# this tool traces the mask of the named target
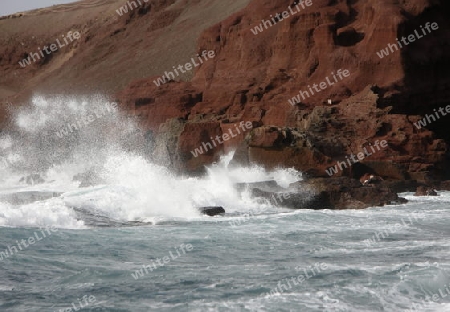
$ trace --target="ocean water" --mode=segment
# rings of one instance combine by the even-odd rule
[[[4,165],[0,169],[0,311],[450,311],[450,192],[443,192],[437,197],[415,197],[409,193],[401,194],[410,200],[408,204],[356,210],[335,211],[290,210],[282,207],[282,203],[265,202],[251,196],[249,190],[236,188],[237,183],[273,180],[283,187],[302,179],[301,173],[291,169],[268,171],[256,166],[245,168],[228,166],[232,155],[227,155],[207,169],[207,174],[200,178],[176,176],[167,168],[155,164],[145,157],[145,145],[133,136],[138,130],[132,121],[116,112],[108,112],[60,138],[56,132],[95,109],[101,110],[108,101],[99,95],[81,99],[36,96],[29,107],[16,112],[14,124],[0,138],[0,149]],[[94,168],[101,182],[97,185],[81,188],[73,176]],[[224,216],[209,217],[201,215],[196,208],[204,206],[223,206],[227,212]],[[36,172],[42,177],[43,183],[29,185],[20,179]]]

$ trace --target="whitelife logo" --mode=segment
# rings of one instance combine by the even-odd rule
[[[81,299],[77,298],[79,307],[78,309],[76,305],[73,301],[71,304],[72,307],[68,308],[63,308],[58,310],[58,312],[69,312],[78,311],[82,309],[87,307],[88,305],[92,304],[96,301],[96,297],[92,295],[89,296],[85,295],[81,298],[83,299],[85,304],[83,304]]]
[[[310,97],[310,96],[314,95],[314,93],[313,89],[318,93],[337,83],[345,78],[349,77],[350,75],[350,71],[346,69],[345,70],[339,69],[336,73],[332,72],[331,75],[333,78],[334,82],[330,80],[330,76],[326,77],[325,81],[323,81],[318,84],[314,83],[311,88],[310,84],[306,87],[308,88],[310,92],[300,90],[298,95],[288,100],[289,103],[293,106],[296,104],[300,104],[302,99],[305,100],[305,99]]]
[[[42,50],[39,46],[38,49],[38,53],[36,53],[30,52],[29,56],[21,61],[19,61],[19,65],[23,68],[24,68],[32,63],[31,61],[32,59],[34,63],[42,58],[40,57],[45,58],[44,51],[48,55],[67,45],[68,45],[74,41],[80,39],[81,37],[80,33],[76,31],[75,32],[69,31],[66,38],[66,36],[62,35],[63,39],[66,44],[61,44],[60,40],[56,38],[56,42],[58,45],[54,43],[49,46],[45,46]],[[67,39],[67,38],[71,41],[69,43]]]
[[[59,138],[63,138],[65,136],[69,135],[69,130],[71,134],[74,130],[78,131],[83,128],[83,124],[84,122],[84,126],[88,126],[88,125],[96,120],[96,116],[98,120],[99,119],[107,115],[107,112],[111,113],[115,113],[118,109],[118,105],[115,101],[111,103],[106,103],[104,107],[99,110],[95,109],[94,114],[90,114],[86,116],[82,116],[76,123],[68,123],[66,128],[65,126],[55,133]]]
[[[207,152],[209,148],[210,149],[214,149],[211,143],[207,142],[207,143],[203,142],[201,146],[193,151],[191,151],[192,155],[195,157],[197,157],[202,154]],[[230,139],[230,136],[226,133],[225,133],[221,136],[217,135],[214,139],[210,137],[215,148],[217,146],[215,141],[217,140],[218,144],[222,144]],[[244,126],[244,121],[241,121],[239,126],[242,130],[242,132],[246,132],[246,127],[249,131],[252,127],[252,122],[249,121],[245,122],[245,127]],[[233,138],[237,136],[237,135],[241,133],[238,127],[238,126],[235,125],[235,129],[237,133],[236,135],[232,135],[234,134],[231,128],[229,130],[232,139]],[[223,140],[222,142],[220,139],[221,137]],[[203,152],[203,148],[205,149]]]
[[[19,242],[20,241],[16,241],[17,245],[17,247],[15,245],[11,246],[8,247],[4,252],[0,252],[0,261],[16,254],[24,249],[30,247],[28,246],[33,245],[38,241],[40,241],[48,236],[45,233],[44,229],[41,229],[40,232],[42,235],[42,237],[39,236],[38,232],[33,232],[34,236],[32,236],[25,240],[23,239]],[[57,229],[53,226],[50,228],[46,227],[46,231],[49,237],[52,233],[53,232],[57,232]],[[19,250],[17,249],[18,246]]]
[[[446,116],[448,112],[450,115],[450,105],[447,105],[445,108],[445,113],[443,107],[441,107],[436,110],[436,109],[433,110],[435,116],[426,114],[424,118],[415,123],[414,124],[415,127],[420,130],[422,127],[426,127],[429,123],[434,122],[441,117],[439,114],[440,113],[443,116]],[[437,110],[440,112],[438,113]],[[436,119],[435,117],[436,115]]]
[[[406,46],[415,41],[429,34],[433,30],[437,30],[439,27],[437,23],[435,22],[430,24],[430,22],[427,22],[424,28],[421,24],[420,27],[423,33],[422,37],[417,30],[414,30],[414,34],[410,34],[407,38],[403,36],[400,40],[396,37],[397,44],[388,44],[387,48],[384,49],[377,52],[378,57],[381,59],[388,56],[392,52],[397,51],[405,46]],[[427,32],[425,30],[426,28]],[[401,41],[402,43],[399,42]]]
[[[128,13],[128,6],[130,9],[130,11],[132,11],[140,6],[142,6],[142,4],[140,0],[137,0],[137,1],[139,4],[139,6],[136,2],[136,1],[128,1],[126,5],[122,6],[120,9],[116,10],[119,16],[123,16],[124,14]],[[146,3],[150,1],[148,0],[141,0]],[[132,5],[133,3],[134,7]]]
[[[200,63],[196,63],[194,58],[191,58],[192,63],[190,62],[189,62],[184,65],[180,65],[177,67],[180,71],[181,73],[185,73],[188,71],[192,70],[194,68],[199,66],[209,59],[211,59],[215,57],[216,56],[214,51],[212,50],[208,51],[204,50],[201,55],[197,54],[197,58]],[[167,72],[167,70],[162,77],[153,81],[156,86],[158,87],[170,81],[175,79],[175,75],[172,71]],[[177,77],[180,75],[175,67],[176,66],[173,66],[174,72],[175,72]],[[202,58],[203,56],[204,60]],[[194,65],[194,67],[191,66]],[[183,70],[185,69],[186,71]]]
[[[251,31],[255,36],[259,33],[261,33],[266,29],[275,25],[279,22],[292,16],[300,12],[301,12],[301,10],[312,5],[312,0],[307,0],[305,1],[295,2],[291,5],[288,8],[289,11],[283,11],[280,15],[280,13],[275,14],[275,18],[271,15],[270,14],[271,19],[269,20],[263,20],[261,21],[263,22],[251,29]],[[296,10],[295,12],[292,8],[295,6]],[[301,8],[299,6],[300,4]],[[306,7],[305,6],[306,3]]]
[[[449,295],[450,295],[450,289],[448,288],[450,285],[444,285],[443,289],[439,287],[438,292],[440,294],[434,293],[431,295],[425,295],[425,297],[422,301],[421,303],[413,303],[411,307],[406,311],[408,312],[414,312],[412,311],[420,312],[425,311],[426,307],[426,305],[432,302],[437,302],[445,298]],[[443,290],[445,289],[446,293]]]
[[[275,295],[278,294],[278,295],[282,293],[291,289],[292,287],[290,283],[289,284],[289,279],[296,286],[302,284],[304,281],[309,279],[317,275],[328,268],[327,264],[323,263],[315,263],[314,268],[311,265],[309,268],[309,272],[307,268],[303,268],[304,275],[300,275],[296,277],[291,277],[290,279],[286,278],[285,280],[287,284],[288,285],[282,284],[283,280],[282,280],[278,282],[277,287],[273,288],[270,292],[265,295],[266,296],[270,297]],[[307,274],[310,273],[311,275]]]
[[[383,231],[385,232],[376,232],[372,237],[372,238],[364,240],[364,244],[365,243],[367,247],[371,247],[374,244],[381,241],[381,239],[385,239],[389,237],[391,235],[390,234],[387,229]],[[412,222],[411,217],[408,217],[409,221],[408,225],[402,217],[401,222],[404,224],[397,223],[393,226],[389,226],[389,230],[390,230],[391,234],[394,234],[398,231],[403,227],[406,228],[413,225],[413,220]],[[412,217],[417,221],[418,221],[417,215]]]
[[[155,264],[155,261],[152,261],[151,265],[143,265],[143,268],[139,270],[136,270],[135,273],[131,273],[132,277],[136,280],[143,276],[146,274],[150,274],[149,273],[148,269],[151,272],[159,267],[165,266],[165,264],[167,264],[171,262],[171,260],[174,260],[178,258],[182,255],[186,254],[186,251],[192,251],[194,247],[190,244],[181,244],[179,248],[180,248],[182,253],[180,255],[180,251],[176,247],[175,250],[178,256],[174,256],[172,252],[173,251],[169,251],[170,259],[168,256],[164,256],[161,260],[161,258],[157,258],[156,260],[157,264]]]
[[[358,155],[351,154],[349,160],[349,156],[345,156],[347,162],[347,163],[345,161],[338,161],[335,166],[331,167],[330,168],[325,170],[328,175],[331,176],[337,173],[338,172],[338,168],[342,171],[344,166],[347,170],[347,164],[351,167],[354,164],[365,159],[367,157],[378,151],[380,151],[380,145],[382,147],[381,148],[385,148],[389,145],[388,144],[386,140],[382,140],[382,141],[377,140],[374,145],[377,149],[376,151],[372,145],[370,145],[370,147],[373,153],[368,152],[366,147],[362,148],[364,152],[360,152],[356,154]],[[355,158],[356,155],[358,159]]]

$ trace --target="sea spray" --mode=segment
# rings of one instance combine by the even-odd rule
[[[0,201],[0,225],[35,226],[51,226],[71,228],[136,224],[129,222],[156,223],[170,221],[218,219],[202,216],[197,209],[206,206],[223,206],[227,212],[225,218],[235,218],[247,213],[257,211],[256,215],[278,212],[278,208],[269,202],[263,202],[253,197],[249,189],[237,190],[236,184],[274,180],[282,187],[288,187],[290,183],[301,180],[301,173],[292,169],[279,169],[268,171],[256,165],[248,167],[230,165],[234,153],[224,155],[218,162],[207,167],[204,177],[185,177],[176,175],[169,169],[153,163],[148,156],[148,147],[138,125],[118,112],[112,112],[63,138],[54,135],[58,129],[92,110],[103,107],[111,101],[107,98],[97,95],[89,97],[51,97],[35,96],[29,107],[20,108],[14,113],[15,124],[0,137],[5,154],[16,155],[18,160],[5,169],[8,173],[3,185],[13,195],[16,190],[63,193],[53,198],[29,204],[15,205]],[[100,182],[80,189],[80,181],[75,176],[92,172]],[[30,186],[19,182],[21,178],[32,174],[39,174],[46,183]]]

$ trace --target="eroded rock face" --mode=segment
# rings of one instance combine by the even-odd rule
[[[158,127],[169,118],[181,119],[184,127],[174,148],[181,154],[176,166],[189,172],[200,172],[204,165],[215,161],[219,155],[234,147],[239,148],[235,158],[244,163],[255,162],[268,167],[282,166],[293,167],[317,177],[328,177],[326,170],[352,154],[356,155],[380,141],[385,140],[388,146],[371,154],[358,163],[336,172],[333,176],[350,176],[357,179],[368,172],[386,179],[423,181],[448,177],[448,144],[450,137],[439,122],[426,129],[413,126],[424,114],[448,103],[445,86],[450,83],[450,76],[439,69],[448,63],[450,32],[444,16],[450,12],[449,4],[439,4],[426,0],[413,0],[403,4],[374,1],[337,1],[313,0],[313,5],[256,35],[250,30],[272,14],[286,10],[290,1],[274,0],[270,1],[252,1],[248,7],[204,31],[198,42],[198,51],[214,50],[217,56],[199,67],[191,82],[171,82],[159,87],[151,84],[154,77],[136,82],[117,96],[130,112],[141,116],[144,125],[159,135],[166,135]],[[232,143],[219,146],[198,157],[189,155],[192,148],[201,146],[209,136],[222,134],[227,125],[240,121],[252,121],[253,129]],[[427,21],[438,22],[439,29],[405,48],[381,59],[376,53],[401,36],[407,36]],[[339,69],[348,69],[349,76],[292,106],[288,101],[300,91],[307,91],[309,86],[324,81]],[[136,105],[143,98],[156,99],[147,105]]]

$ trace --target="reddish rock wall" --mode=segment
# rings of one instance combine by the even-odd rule
[[[201,66],[190,83],[173,82],[158,88],[151,83],[154,77],[133,84],[118,95],[119,100],[134,113],[142,117],[147,128],[158,132],[158,126],[168,118],[182,118],[186,125],[176,146],[184,158],[185,169],[199,171],[203,164],[213,161],[226,147],[214,148],[214,154],[196,159],[190,158],[190,149],[203,143],[204,137],[197,132],[215,133],[226,124],[241,121],[252,121],[255,127],[247,138],[246,147],[240,147],[250,161],[255,161],[270,167],[281,165],[292,166],[315,175],[325,176],[325,168],[353,153],[357,153],[377,140],[387,140],[389,147],[365,159],[362,164],[338,174],[358,175],[371,170],[386,178],[401,179],[415,179],[442,178],[448,171],[447,144],[450,138],[441,127],[435,126],[434,132],[416,129],[412,124],[424,113],[447,103],[447,88],[450,82],[450,76],[437,66],[448,63],[449,47],[449,24],[444,15],[450,13],[449,5],[427,0],[412,0],[405,4],[375,0],[345,1],[313,0],[310,7],[256,35],[249,30],[276,13],[286,10],[291,1],[284,0],[252,1],[247,8],[205,31],[198,41],[198,51],[214,50],[217,56]],[[439,29],[402,50],[380,59],[376,53],[403,35],[409,35],[422,21],[439,22]],[[301,90],[306,91],[308,86],[324,81],[339,69],[348,69],[350,76],[292,107],[287,101]],[[152,98],[156,101],[137,108],[139,99]],[[426,74],[426,83],[421,77],[422,72]],[[425,98],[427,94],[433,94],[429,101]],[[330,97],[332,105],[325,104]],[[213,123],[215,131],[209,129]],[[419,106],[417,98],[423,101]]]

